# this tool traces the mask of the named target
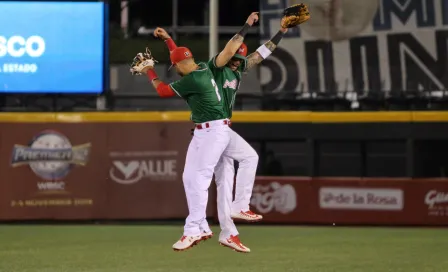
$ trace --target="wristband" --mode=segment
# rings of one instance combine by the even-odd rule
[[[158,77],[154,69],[150,69],[147,71],[147,75],[149,79],[151,82],[156,79],[158,78]]]
[[[177,48],[177,46],[173,40],[174,39],[170,38],[166,40],[165,41],[165,42],[170,52]]]
[[[239,35],[243,37],[247,34],[249,29],[251,26],[248,24],[246,22],[242,29],[238,32]]]
[[[275,36],[271,39],[271,42],[276,45],[278,45],[283,37],[284,35],[285,34],[281,31],[278,31]]]
[[[265,59],[271,55],[272,53],[272,51],[268,48],[267,48],[265,44],[264,44],[260,46],[256,51],[260,54],[263,59]]]

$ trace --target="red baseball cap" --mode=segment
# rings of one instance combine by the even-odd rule
[[[170,59],[172,64],[169,69],[169,70],[176,64],[186,59],[194,58],[192,53],[188,48],[184,47],[177,47],[172,51],[170,55]]]
[[[234,57],[242,60],[246,60],[247,52],[248,54],[248,49],[246,44],[242,43],[242,44],[234,56]]]

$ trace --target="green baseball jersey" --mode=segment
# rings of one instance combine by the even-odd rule
[[[171,89],[186,101],[191,111],[191,120],[195,123],[202,123],[210,121],[223,119],[227,118],[223,108],[223,102],[222,95],[213,77],[213,74],[205,63],[199,63],[199,69],[194,71],[177,81],[170,84]]]
[[[220,67],[216,67],[215,60],[217,56],[208,61],[208,65],[213,74],[217,85],[220,91],[223,95],[223,101],[225,116],[230,119],[232,117],[232,113],[235,100],[236,93],[239,89],[240,83],[242,76],[242,72],[246,70],[247,64],[247,60],[244,61],[243,60],[237,71],[232,71],[228,66]]]

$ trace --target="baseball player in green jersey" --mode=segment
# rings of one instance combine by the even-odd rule
[[[195,63],[191,51],[184,47],[177,47],[170,52],[170,59],[177,72],[183,78],[178,81],[168,85],[159,80],[153,68],[155,62],[150,52],[140,53],[135,57],[131,70],[132,74],[142,74],[146,73],[150,81],[161,97],[169,97],[177,94],[186,100],[192,112],[191,118],[195,125],[194,135],[187,152],[187,156],[183,174],[183,180],[189,211],[184,229],[184,233],[180,240],[173,245],[174,250],[185,250],[195,245],[200,241],[210,237],[212,233],[205,218],[205,213],[208,197],[208,190],[216,166],[221,157],[229,157],[230,161],[239,160],[239,153],[235,150],[239,147],[230,144],[231,130],[228,125],[229,121],[223,107],[222,91],[216,83],[208,65],[204,63]],[[219,179],[223,182],[217,182],[218,187],[229,187],[228,193],[221,195],[222,200],[218,199],[218,208],[220,212],[220,221],[227,221],[232,224],[222,223],[224,227],[219,239],[220,243],[241,252],[250,252],[250,249],[244,246],[239,239],[237,230],[230,216],[231,191],[233,187],[229,184],[222,184],[227,180]],[[231,59],[240,46],[249,27],[258,20],[258,13],[252,13],[242,30],[228,43],[228,49],[221,54],[226,58]],[[245,177],[251,178],[255,177],[255,170],[258,157],[254,151],[256,159],[255,166],[241,167],[241,174],[246,170]],[[221,218],[225,214],[225,220]]]
[[[230,129],[230,143],[232,155],[239,163],[239,167],[236,179],[235,198],[232,204],[232,192],[235,173],[233,159],[228,156],[222,156],[215,169],[215,176],[218,192],[218,202],[225,202],[218,206],[218,215],[222,231],[219,240],[222,244],[233,248],[238,251],[243,251],[240,247],[235,247],[238,243],[229,245],[225,242],[230,238],[237,236],[238,233],[233,222],[229,217],[253,222],[262,220],[262,216],[253,212],[249,209],[249,205],[252,193],[258,161],[258,156],[254,149],[240,136],[234,131]],[[259,47],[256,51],[247,57],[247,46],[243,43],[243,39],[238,39],[232,38],[221,52],[209,61],[208,65],[213,74],[218,87],[223,94],[224,110],[227,118],[231,118],[236,94],[242,78],[242,73],[254,67],[265,59],[273,52],[287,30],[288,29],[280,28],[279,32],[269,41]],[[164,29],[158,28],[154,31],[154,35],[164,40],[171,52],[177,48],[175,43]],[[252,26],[246,22],[245,27]],[[238,51],[233,49],[238,45]],[[232,206],[227,210],[225,206]],[[209,226],[201,226],[205,229]]]
[[[173,250],[180,251],[188,249],[200,242],[204,237],[200,227],[206,219],[206,208],[208,200],[208,191],[213,175],[214,169],[220,158],[225,152],[230,140],[229,122],[223,109],[222,95],[217,87],[212,74],[207,64],[203,63],[196,63],[190,50],[185,47],[177,47],[170,55],[171,61],[177,72],[183,78],[168,85],[161,81],[154,70],[155,61],[148,50],[144,53],[139,53],[134,59],[131,70],[131,74],[146,74],[160,97],[171,97],[177,94],[185,100],[191,110],[191,119],[195,124],[195,131],[187,152],[183,175],[183,181],[189,212],[184,228],[184,232],[181,238],[173,246]],[[205,231],[211,232],[209,228]]]
[[[208,157],[202,157],[192,151],[192,144],[190,144],[183,176],[185,189],[190,212],[190,215],[194,210],[193,204],[198,201],[191,199],[191,195],[188,191],[193,190],[189,184],[194,184],[201,187],[200,194],[204,193],[204,189],[208,189],[210,184],[213,172],[220,158],[216,159],[215,155],[208,155]],[[229,247],[240,252],[250,252],[250,249],[243,245],[239,238],[238,233],[231,217],[231,205],[233,184],[228,183],[228,180],[220,179],[216,181],[218,189],[218,207],[220,224],[222,229],[219,241],[222,245]],[[220,54],[219,61],[230,60],[235,54],[240,47],[248,30],[254,23],[258,21],[258,13],[255,12],[250,15],[242,29],[228,43],[225,50]],[[240,168],[239,175],[245,179],[254,179],[256,166],[258,161],[258,155],[253,150],[254,165],[250,159]],[[239,147],[230,143],[231,130],[227,125],[228,139],[228,144],[220,157],[229,157],[229,161],[237,160],[241,162],[241,152],[237,152]],[[213,166],[212,173],[207,172],[207,176],[210,176],[210,180],[206,184],[202,179],[204,175],[198,180],[198,175],[192,172],[193,170],[203,172],[200,168],[188,166],[189,162],[199,160],[205,164],[209,159],[208,167]],[[191,233],[187,231],[190,216],[187,219],[184,235],[173,247],[176,249],[186,249],[198,242],[197,237],[193,237],[190,241]],[[208,224],[204,217],[203,219],[196,221],[199,225],[199,230],[204,239],[211,237],[212,233]],[[176,58],[172,56],[178,54],[179,47],[176,46],[170,53],[171,62],[175,65],[177,70],[180,75],[185,77],[185,72],[179,73],[179,69]],[[223,97],[222,89],[214,82],[215,93]],[[192,143],[194,143],[199,131],[195,128]],[[155,76],[150,74],[152,70],[149,70],[148,75],[151,82],[155,83],[153,80]],[[160,95],[165,95],[165,92],[169,94],[169,91],[159,91],[159,87],[156,86]],[[178,91],[176,85],[171,84],[170,86],[174,87],[171,93]],[[209,66],[205,64],[206,68],[211,72]],[[227,116],[225,109],[223,116]],[[210,153],[218,154],[211,150]],[[220,100],[224,103],[224,97]],[[196,177],[194,181],[191,176]],[[198,190],[195,191],[197,196]],[[143,73],[138,70],[136,72]],[[209,122],[206,122],[207,127]],[[194,235],[198,234],[195,231]]]

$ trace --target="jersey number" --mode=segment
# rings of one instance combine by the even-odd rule
[[[219,102],[220,100],[221,102],[221,97],[219,93],[219,89],[214,79],[211,79],[211,82],[213,86],[215,89],[216,94]]]

